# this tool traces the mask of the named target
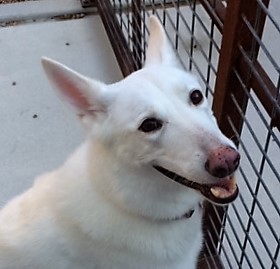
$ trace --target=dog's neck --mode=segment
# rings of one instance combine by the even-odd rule
[[[165,219],[162,221],[169,222],[184,220],[189,219],[193,216],[194,212],[195,214],[195,209],[192,209],[188,211],[183,215],[182,216],[170,219]]]
[[[202,210],[203,206],[202,202],[199,202],[197,206],[192,209],[191,209],[181,216],[170,219],[165,219],[162,221],[169,222],[178,221],[182,220],[186,220],[192,218],[192,217],[196,211],[200,211],[199,212]]]

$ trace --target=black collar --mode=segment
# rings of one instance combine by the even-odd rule
[[[177,217],[173,219],[170,219],[170,221],[174,221],[186,219],[190,219],[193,215],[195,211],[196,210],[192,209],[190,210],[180,217]]]
[[[197,204],[199,205],[194,208],[196,209],[192,209],[188,211],[183,215],[181,217],[177,217],[170,219],[166,219],[163,221],[168,221],[168,222],[172,221],[176,221],[186,219],[190,219],[192,217],[196,210],[201,211],[203,209],[203,205],[202,202],[200,202]]]
[[[195,211],[194,209],[193,209],[189,211],[184,214],[182,218],[184,218],[188,219],[192,217]]]

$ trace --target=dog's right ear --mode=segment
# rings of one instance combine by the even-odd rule
[[[106,112],[107,108],[107,101],[105,97],[104,91],[106,91],[106,85],[100,82],[92,80],[86,77],[55,61],[45,57],[42,57],[42,64],[47,76],[51,83],[57,91],[62,100],[67,102],[69,104],[75,109],[77,114],[81,116],[88,115],[96,116],[97,113],[102,112]]]
[[[174,66],[178,67],[179,65],[177,58],[165,33],[165,31],[161,23],[158,18],[154,15],[153,14],[150,18],[150,35],[148,43],[148,46],[146,54],[146,58],[144,68],[145,66],[158,65],[165,65]]]

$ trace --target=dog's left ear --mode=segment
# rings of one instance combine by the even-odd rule
[[[110,94],[106,94],[107,90],[106,85],[100,82],[86,77],[76,72],[71,69],[60,63],[45,57],[42,57],[42,64],[48,78],[61,99],[72,107],[79,116],[89,115],[90,116],[97,116],[98,114],[106,112],[109,101]]]
[[[177,58],[165,33],[165,31],[161,23],[157,17],[153,15],[150,18],[150,35],[148,43],[148,48],[146,54],[146,60],[144,66],[144,67],[154,65],[164,65],[175,66],[179,67],[179,64]]]

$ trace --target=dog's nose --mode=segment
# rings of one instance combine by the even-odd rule
[[[240,160],[240,155],[234,148],[227,146],[222,146],[212,151],[211,151],[205,164],[206,169],[212,176],[220,178],[223,178],[231,174],[238,168]]]

